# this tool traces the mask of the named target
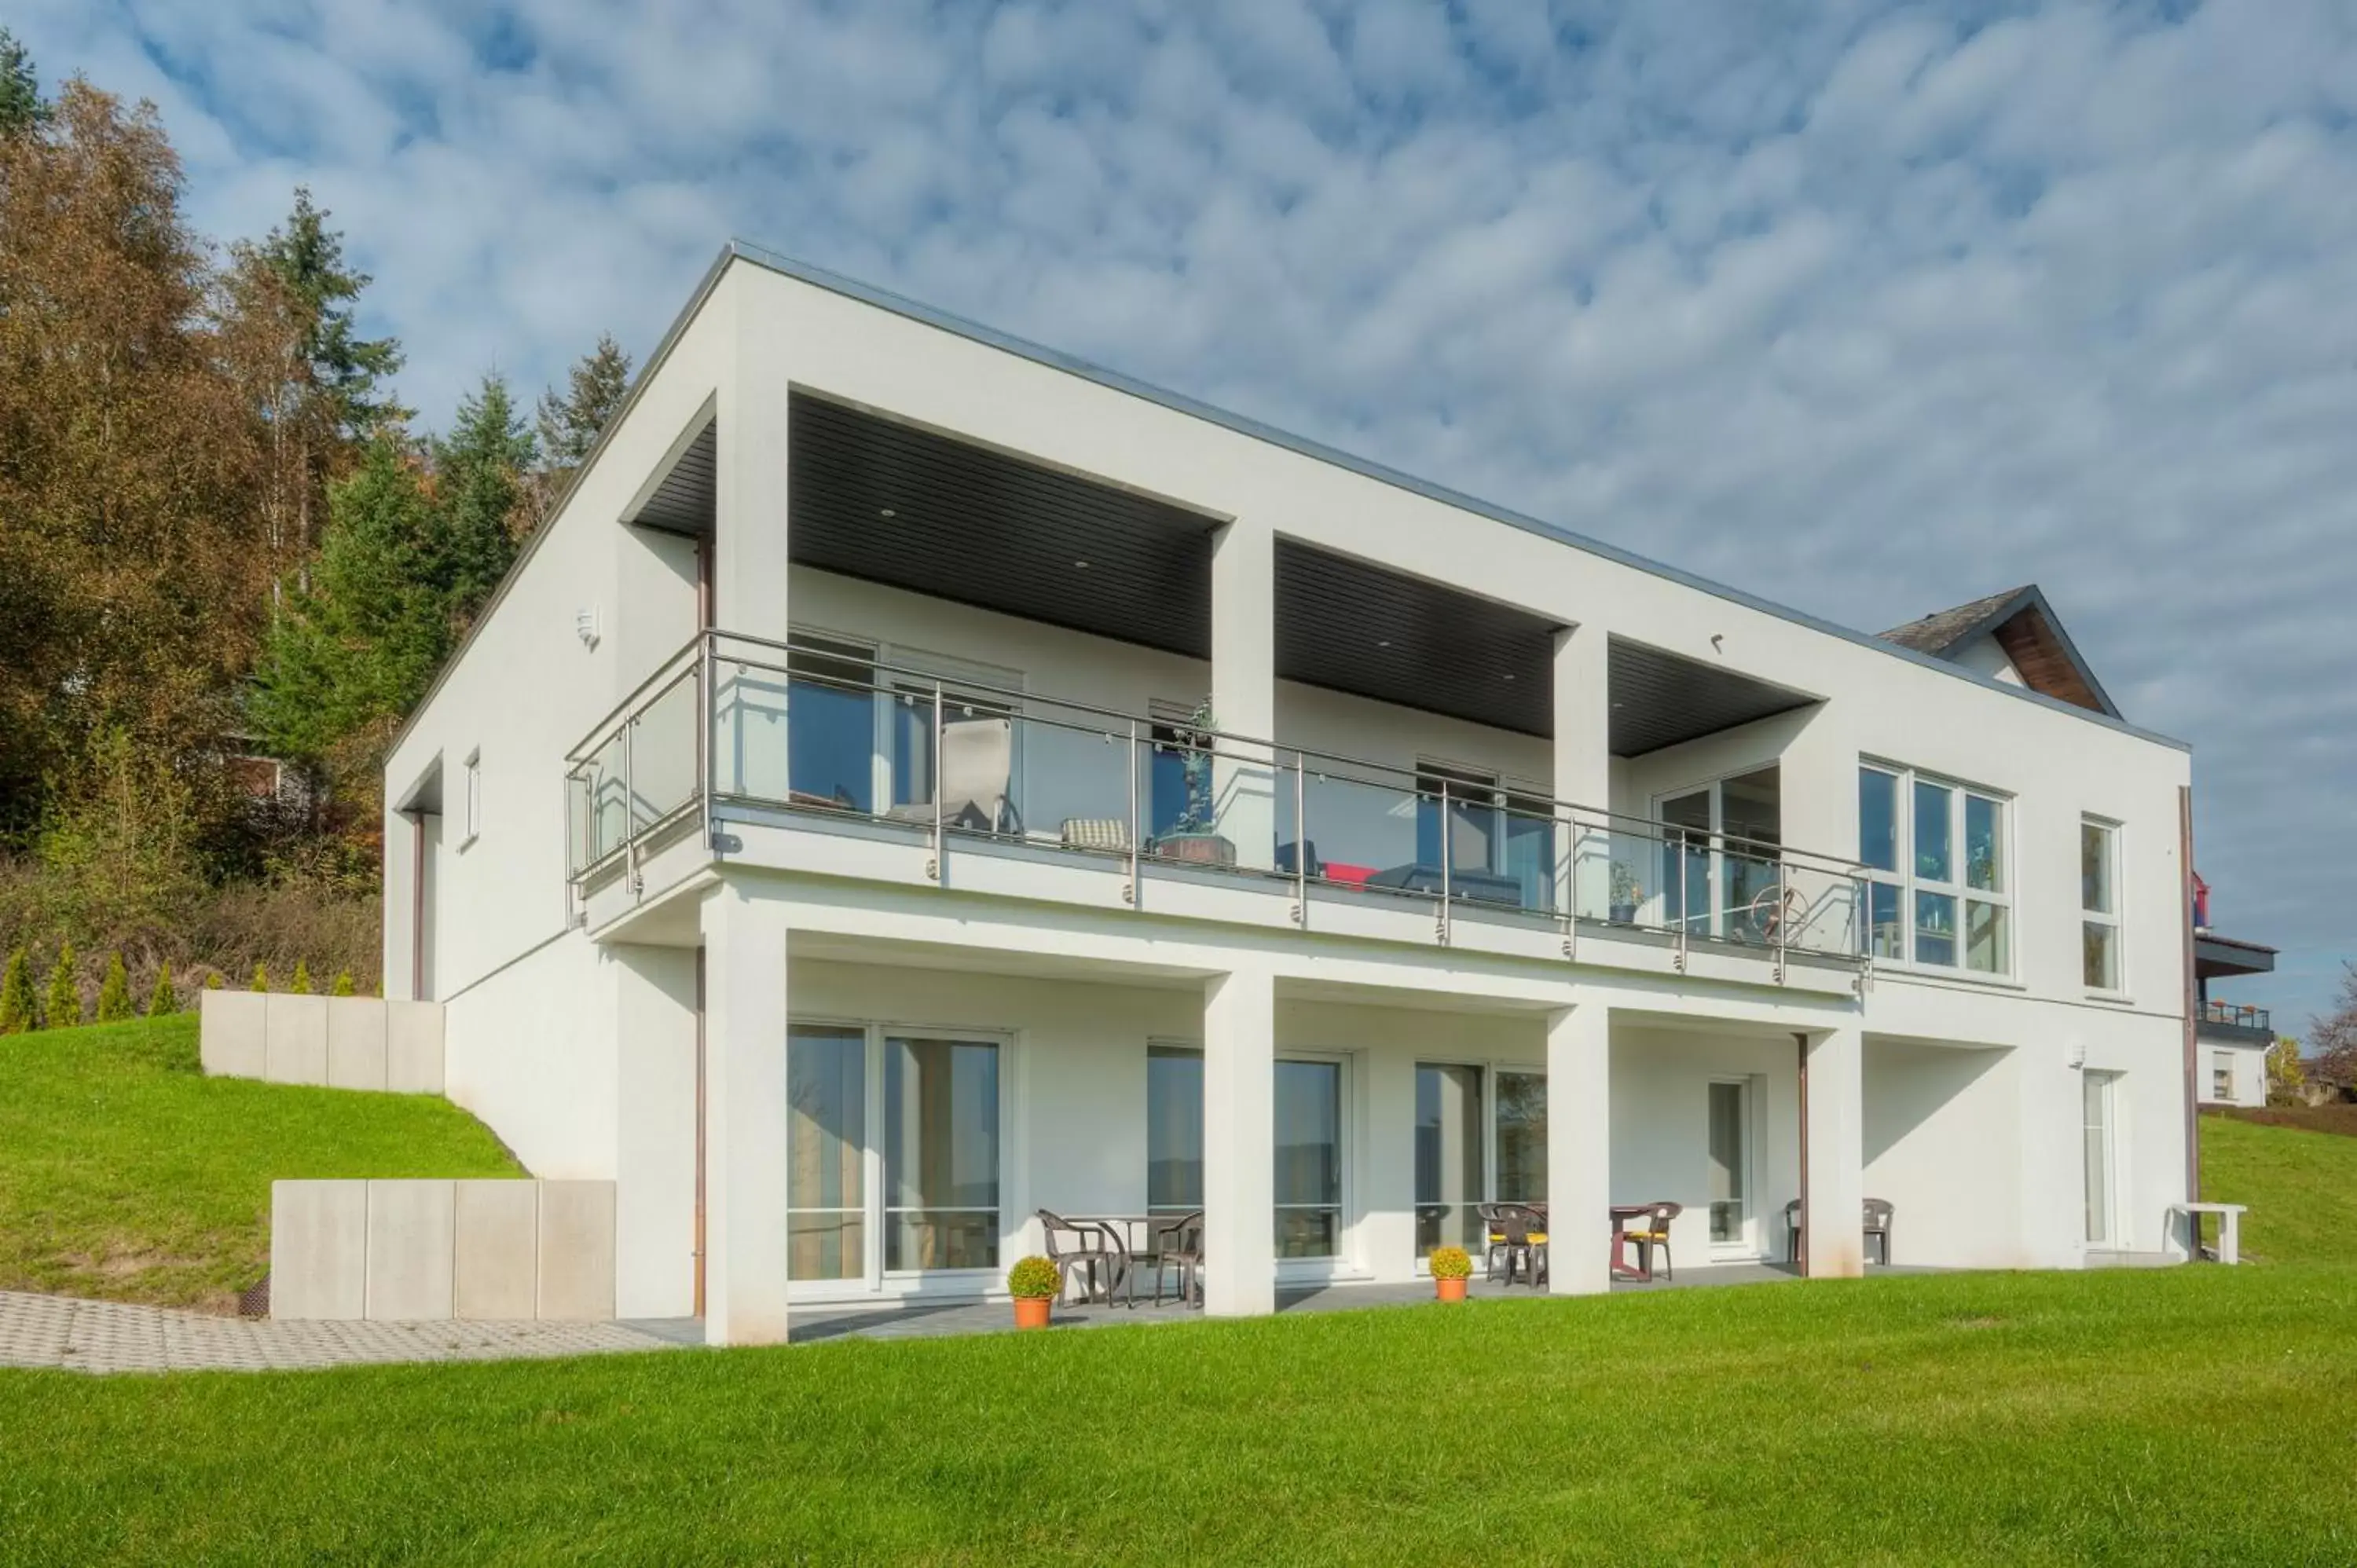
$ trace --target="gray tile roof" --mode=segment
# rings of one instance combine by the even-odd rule
[[[2035,586],[2027,584],[1928,615],[1917,620],[1878,634],[1884,639],[1935,657],[1943,654],[2013,601]]]

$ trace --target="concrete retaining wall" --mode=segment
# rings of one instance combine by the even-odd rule
[[[442,1093],[445,1086],[442,1008],[437,1003],[217,990],[200,993],[200,1058],[205,1073],[285,1083],[413,1093]]]
[[[473,1320],[610,1320],[615,1311],[615,1190],[611,1181],[484,1180],[296,1180],[273,1183],[271,1316],[281,1319]]]

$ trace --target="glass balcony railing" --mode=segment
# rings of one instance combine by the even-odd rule
[[[708,816],[780,811],[838,818],[924,836],[940,854],[957,843],[1020,846],[1117,862],[1136,876],[1209,872],[1291,886],[1305,908],[1313,893],[1424,901],[1447,919],[1464,914],[1543,917],[1663,934],[1678,941],[1857,958],[1862,953],[1864,880],[1853,864],[1783,846],[1577,807],[1467,776],[1391,768],[1220,732],[1196,721],[1129,715],[876,660],[866,650],[811,637],[784,644],[711,632],[656,673],[572,755],[567,787],[572,876],[587,882],[694,809]]]
[[[2269,1036],[2273,1037],[2271,1013],[2267,1008],[2213,1001],[2203,1004],[2201,1020],[2202,1024],[2218,1028]]]

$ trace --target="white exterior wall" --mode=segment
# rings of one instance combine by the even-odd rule
[[[2267,1102],[2266,1060],[2266,1045],[2227,1043],[2206,1037],[2200,1039],[2197,1058],[2197,1098],[2201,1103],[2263,1108]],[[2231,1073],[2231,1084],[2225,1095],[2216,1092],[2215,1071],[2222,1065]]]
[[[1322,910],[1309,931],[1231,921],[1217,896],[1157,890],[1154,913],[1121,909],[1083,877],[973,860],[964,890],[911,886],[900,848],[828,842],[820,829],[751,834],[748,868],[789,929],[849,943],[924,943],[935,961],[985,972],[1040,952],[1114,978],[1159,977],[1084,1026],[1071,978],[963,998],[1021,1037],[1020,1113],[1045,1127],[1074,1115],[1142,1116],[1143,1054],[1104,1049],[1105,1031],[1200,1030],[1204,977],[1274,965],[1285,1040],[1327,1027],[1297,988],[1334,984],[1427,999],[1459,1028],[1543,1062],[1548,1016],[1592,1004],[1648,1015],[1612,1033],[1613,1193],[1674,1197],[1695,1176],[1644,1131],[1686,1140],[1697,1112],[1684,1090],[1731,1058],[1760,1061],[1762,1250],[1781,1252],[1781,1183],[1794,1184],[1790,1032],[1863,1029],[1864,1186],[1900,1203],[1900,1260],[2081,1262],[2079,1061],[2122,1075],[2123,1246],[2158,1251],[2161,1208],[2184,1187],[2179,792],[2190,777],[2184,753],[2136,735],[1472,511],[739,260],[683,325],[570,499],[394,749],[386,779],[396,806],[439,764],[446,823],[459,811],[459,764],[480,748],[484,830],[469,845],[454,824],[434,859],[435,994],[447,1002],[452,1096],[484,1115],[537,1174],[625,1178],[618,1213],[623,1299],[675,1302],[682,1191],[692,1191],[693,1144],[682,1155],[679,961],[640,961],[566,928],[563,756],[694,629],[694,550],[618,523],[686,434],[716,415],[722,434],[717,624],[771,637],[792,626],[880,639],[889,658],[945,657],[1017,669],[1028,691],[1134,713],[1270,677],[1108,642],[785,564],[785,393],[804,387],[1521,607],[1577,631],[1572,668],[1601,671],[1600,641],[1611,633],[1825,698],[1822,705],[1646,757],[1598,765],[1604,703],[1557,701],[1557,711],[1595,731],[1550,743],[1271,680],[1274,739],[1405,768],[1428,756],[1552,787],[1557,755],[1574,758],[1584,800],[1643,815],[1662,792],[1780,762],[1787,843],[1838,856],[1857,844],[1857,766],[1867,757],[2005,793],[2012,801],[2015,974],[1999,981],[1879,965],[1862,998],[1770,984],[1739,966],[1676,976],[1607,950],[1567,966],[1547,942],[1462,956]],[[2120,822],[2126,994],[2093,999],[2080,983],[2076,833],[2087,812]],[[1414,1019],[1375,1004],[1348,1021],[1368,1133],[1394,1127]],[[1030,1137],[1013,1203],[1083,1187],[1091,1207],[1114,1207],[1143,1176],[1066,1139]],[[387,978],[398,996],[409,979],[407,823],[387,818]],[[1358,1255],[1376,1273],[1401,1256],[1381,1196],[1396,1169],[1367,1171]],[[854,978],[796,960],[791,1011],[863,1006]],[[2010,1137],[2011,1170],[1974,1178],[1969,1202],[1941,1187],[1953,1151],[1986,1152],[1993,1128]],[[950,982],[894,967],[888,1014],[935,1004]],[[1053,769],[1038,768],[1023,814],[1036,832],[1061,813]],[[695,942],[694,918],[659,929],[600,931],[633,944]],[[593,607],[601,636],[585,647],[575,622]]]

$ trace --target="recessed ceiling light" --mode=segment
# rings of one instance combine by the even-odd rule
[[[1392,645],[1391,639],[1380,639],[1376,645],[1378,649],[1389,649]]]
[[[894,509],[887,507],[879,510],[879,516],[885,519],[892,519],[897,515]]]
[[[1084,559],[1074,560],[1073,565],[1076,570],[1088,570],[1091,563]]]
[[[1512,672],[1504,672],[1502,678],[1508,682],[1512,682],[1516,679],[1515,675]]]

